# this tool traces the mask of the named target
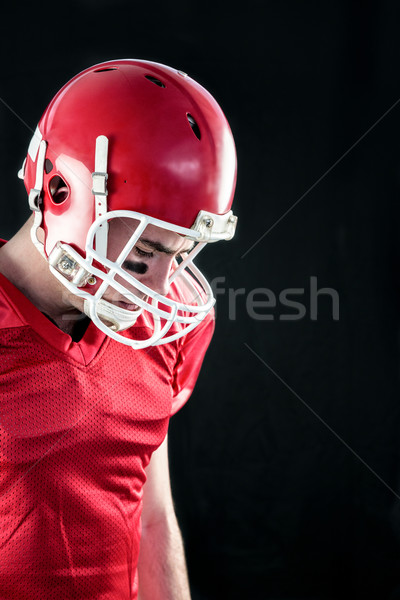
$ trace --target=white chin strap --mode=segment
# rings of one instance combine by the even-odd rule
[[[107,327],[116,332],[123,331],[134,325],[142,311],[142,309],[131,311],[114,305],[102,299],[95,303],[96,304],[85,298],[84,305],[84,312],[92,321],[95,315],[104,322]]]

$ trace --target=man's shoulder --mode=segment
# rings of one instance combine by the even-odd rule
[[[0,330],[24,326],[25,324],[17,308],[18,300],[18,296],[22,293],[0,272]],[[6,244],[6,240],[0,238],[0,249]]]

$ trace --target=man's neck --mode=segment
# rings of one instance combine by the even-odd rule
[[[67,290],[51,273],[47,262],[40,254],[32,243],[30,236],[31,218],[5,245],[0,248],[0,272],[14,285],[43,313],[47,316],[63,331],[72,336],[74,330],[81,328],[77,324],[81,317],[83,304]],[[77,307],[81,304],[82,308]]]

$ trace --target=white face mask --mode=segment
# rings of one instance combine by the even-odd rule
[[[72,293],[84,299],[84,310],[98,328],[114,339],[135,349],[166,343],[178,339],[196,327],[210,311],[215,302],[210,285],[192,261],[204,246],[206,242],[200,242],[191,250],[182,254],[181,262],[174,260],[168,279],[168,284],[178,290],[181,301],[172,298],[175,294],[161,295],[143,283],[131,273],[124,269],[124,263],[149,225],[169,231],[194,241],[202,237],[199,232],[173,225],[153,218],[129,211],[113,211],[95,220],[88,233],[85,259],[68,244],[58,243],[49,256],[50,270]],[[95,249],[97,232],[102,228],[102,235],[113,219],[132,220],[132,233],[124,243],[118,255],[111,260],[102,253],[106,245],[100,251]],[[134,325],[141,314],[145,317],[146,325],[152,329],[151,335],[145,340],[137,340],[121,333]],[[129,309],[119,306],[108,300],[112,296],[122,299]],[[88,291],[88,285],[95,285],[102,281],[93,294]],[[95,265],[97,264],[105,268],[106,272]]]

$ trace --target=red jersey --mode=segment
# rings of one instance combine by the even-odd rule
[[[162,442],[167,432],[169,419],[187,400],[192,390],[213,331],[213,320],[210,315],[186,337],[164,345],[135,350],[109,338],[91,322],[81,341],[75,342],[59,329],[4,277],[0,274],[0,600],[134,600],[137,596],[136,568],[139,550],[142,489],[146,478],[145,469],[153,452]],[[135,338],[148,337],[141,316],[135,326]],[[175,286],[174,295],[183,300]]]

